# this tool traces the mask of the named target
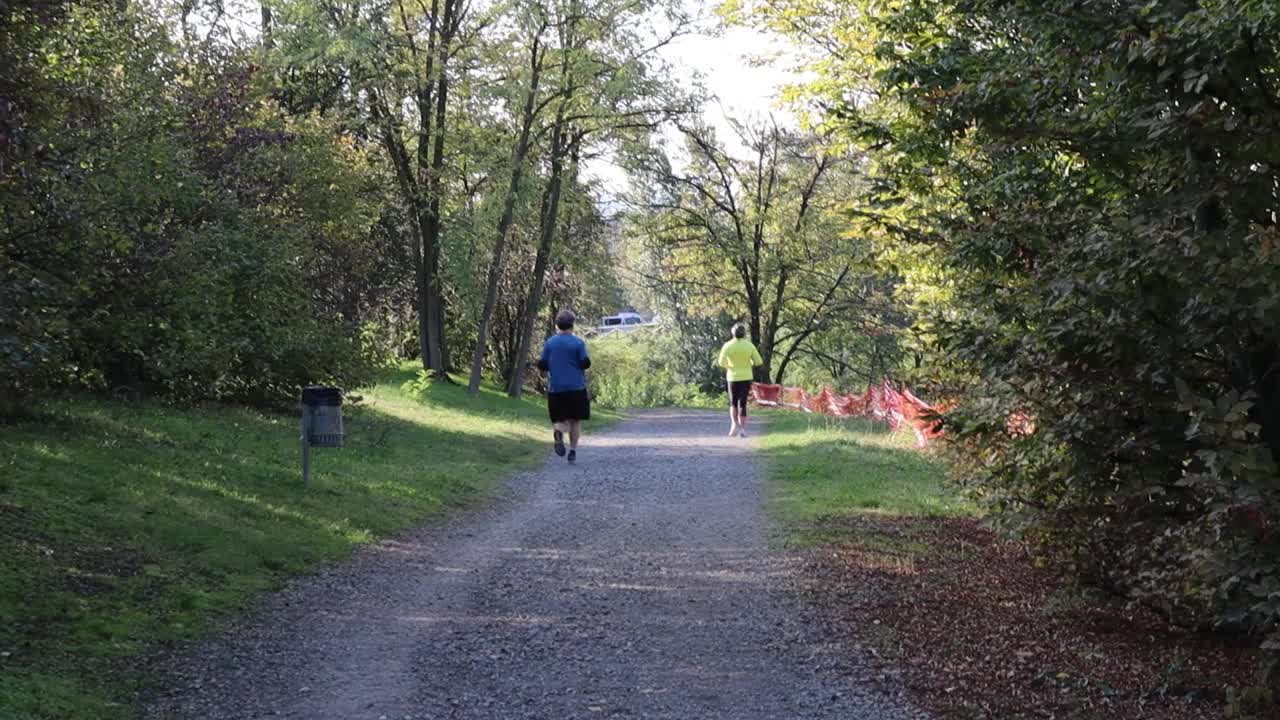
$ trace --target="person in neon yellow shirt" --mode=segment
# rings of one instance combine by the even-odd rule
[[[727,381],[730,398],[730,407],[731,427],[728,436],[746,436],[747,404],[751,388],[754,367],[763,364],[762,358],[754,345],[746,337],[746,327],[740,322],[733,326],[731,333],[733,337],[723,345],[719,352],[718,365],[726,370]]]

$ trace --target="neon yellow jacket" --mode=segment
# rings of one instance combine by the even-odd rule
[[[726,369],[728,382],[748,381],[753,379],[752,367],[763,364],[762,358],[754,345],[747,338],[729,340],[722,347],[719,354],[718,365]]]

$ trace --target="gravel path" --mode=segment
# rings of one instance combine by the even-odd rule
[[[662,410],[638,415],[599,435],[585,438],[576,467],[553,455],[540,471],[514,477],[509,499],[464,517],[384,543],[266,599],[255,616],[177,662],[167,673],[170,690],[147,705],[148,718],[436,719],[595,718],[896,720],[923,717],[872,684],[870,670],[837,639],[827,637],[803,601],[785,591],[798,562],[767,548],[760,481],[748,441],[726,438],[722,414]]]

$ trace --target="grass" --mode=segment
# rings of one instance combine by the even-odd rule
[[[834,574],[823,576],[822,586],[854,588],[862,595],[879,597],[882,603],[897,597],[885,591],[884,577],[915,576],[920,563],[950,549],[939,546],[939,537],[928,519],[973,516],[975,509],[944,484],[946,469],[941,462],[915,447],[915,437],[910,431],[892,432],[884,425],[858,418],[844,420],[786,410],[761,412],[770,429],[759,440],[769,482],[769,510],[775,524],[774,542],[788,548],[820,550]],[[878,621],[857,623],[858,640],[886,659],[900,655],[898,630]],[[823,600],[834,607],[850,601],[846,598]],[[846,615],[864,613],[864,609],[841,609]]]
[[[828,545],[848,539],[850,535],[869,526],[844,521],[867,517],[949,517],[973,514],[973,508],[944,484],[945,469],[941,463],[914,447],[914,438],[910,432],[890,432],[885,426],[862,419],[841,420],[791,411],[769,411],[762,414],[769,424],[769,432],[761,436],[760,444],[771,481],[771,511],[781,525],[783,542],[792,546]],[[896,549],[923,552],[928,548],[922,544],[902,546],[902,540],[875,536],[859,537],[860,544],[892,543]]]
[[[8,720],[130,717],[129,699],[140,681],[138,672],[124,672],[162,644],[198,637],[218,617],[241,609],[257,594],[276,588],[288,577],[348,556],[357,546],[409,528],[424,519],[485,497],[511,471],[537,463],[546,455],[546,415],[539,398],[513,401],[490,389],[471,399],[460,386],[412,383],[417,373],[407,366],[359,393],[364,401],[344,408],[346,444],[342,449],[313,449],[311,487],[301,485],[298,419],[224,405],[182,409],[147,403],[126,405],[85,398],[52,401],[38,420],[0,428],[0,633],[0,715]],[[616,416],[597,412],[606,423]]]

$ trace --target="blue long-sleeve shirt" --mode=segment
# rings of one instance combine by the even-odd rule
[[[585,342],[575,335],[567,333],[559,333],[547,339],[543,347],[538,365],[541,369],[549,371],[548,392],[563,392],[581,390],[587,388],[585,370],[591,365]]]

